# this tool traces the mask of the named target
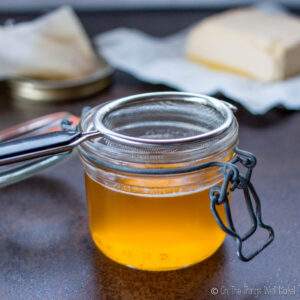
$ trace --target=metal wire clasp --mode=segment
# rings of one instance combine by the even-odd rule
[[[228,163],[223,163],[222,171],[224,178],[222,186],[215,186],[210,189],[209,196],[211,201],[210,208],[218,224],[224,232],[231,236],[236,240],[237,246],[237,254],[240,260],[245,262],[249,261],[253,258],[269,245],[274,239],[274,232],[273,228],[263,223],[261,212],[261,205],[260,200],[250,180],[251,179],[252,171],[256,164],[256,159],[254,155],[246,151],[241,150],[235,147],[234,150],[237,155]],[[236,230],[232,218],[230,204],[228,198],[229,190],[233,192],[235,189],[239,189],[243,190],[245,200],[247,208],[252,224],[252,225],[248,232],[243,236],[239,235]],[[255,233],[258,227],[268,230],[269,235],[266,241],[259,247],[247,256],[243,255],[243,243]],[[223,204],[227,221],[227,227],[218,214],[216,207]],[[241,175],[235,163],[241,163],[247,170],[245,176]],[[253,200],[255,204],[255,210],[253,207]]]

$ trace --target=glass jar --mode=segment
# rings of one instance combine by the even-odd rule
[[[229,162],[235,156],[233,149],[238,143],[238,123],[231,110],[225,103],[210,97],[180,92],[162,92],[143,94],[119,99],[103,106],[97,106],[85,114],[80,123],[79,130],[86,132],[98,130],[104,133],[103,137],[83,142],[78,149],[85,170],[86,190],[90,229],[94,242],[103,253],[116,262],[139,269],[156,271],[179,269],[200,262],[213,254],[222,244],[226,234],[218,225],[210,209],[209,191],[211,187],[222,183],[223,178],[220,166],[186,172],[187,168],[211,162]],[[225,210],[221,206],[216,209],[221,219],[225,220]]]

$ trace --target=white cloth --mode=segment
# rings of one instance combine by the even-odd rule
[[[70,7],[63,7],[55,11],[30,22],[8,25],[0,27],[0,78],[4,78],[16,76],[26,76],[51,79],[70,78],[81,77],[94,71],[97,65],[97,57],[83,28],[78,18]]]
[[[169,37],[163,38],[155,38],[145,34],[140,31],[131,29],[121,28],[99,35],[95,40],[100,53],[115,67],[131,74],[141,80],[156,84],[164,84],[179,90],[183,91],[207,94],[213,94],[219,91],[231,99],[241,104],[247,109],[254,114],[264,114],[270,109],[278,105],[282,105],[288,109],[300,109],[300,76],[294,77],[284,81],[265,84],[239,76],[224,72],[215,71],[188,60],[184,56],[184,46],[186,37],[188,30],[179,33]],[[280,7],[274,6],[264,5],[260,8],[275,13],[282,13]]]

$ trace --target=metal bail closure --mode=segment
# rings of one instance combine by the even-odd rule
[[[211,201],[210,208],[218,224],[224,232],[231,236],[236,240],[237,246],[237,255],[241,261],[247,262],[251,260],[271,243],[274,239],[274,231],[272,227],[263,223],[261,212],[261,205],[260,200],[250,180],[251,179],[252,171],[256,164],[256,159],[254,155],[246,151],[241,150],[235,147],[234,150],[237,155],[228,163],[222,163],[223,165],[222,170],[224,178],[222,186],[215,186],[210,189],[209,197]],[[239,235],[236,230],[232,219],[231,210],[228,195],[228,186],[232,193],[235,189],[239,189],[243,190],[244,197],[249,215],[252,223],[252,225],[248,232],[243,236]],[[243,255],[243,243],[255,233],[258,227],[262,228],[268,231],[269,235],[266,241],[259,247],[247,256]],[[221,205],[224,204],[225,213],[228,225],[226,226],[220,217],[216,209],[217,205]],[[246,175],[244,176],[240,174],[236,165],[239,161],[247,170]],[[255,204],[255,210],[253,207],[253,200]]]

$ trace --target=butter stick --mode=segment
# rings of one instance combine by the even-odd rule
[[[186,43],[185,54],[188,58],[216,69],[233,72],[242,75],[264,82],[269,82],[281,80],[300,73],[300,19],[295,17],[284,15],[275,15],[269,14],[250,8],[232,10],[209,17],[195,26],[188,35]]]

